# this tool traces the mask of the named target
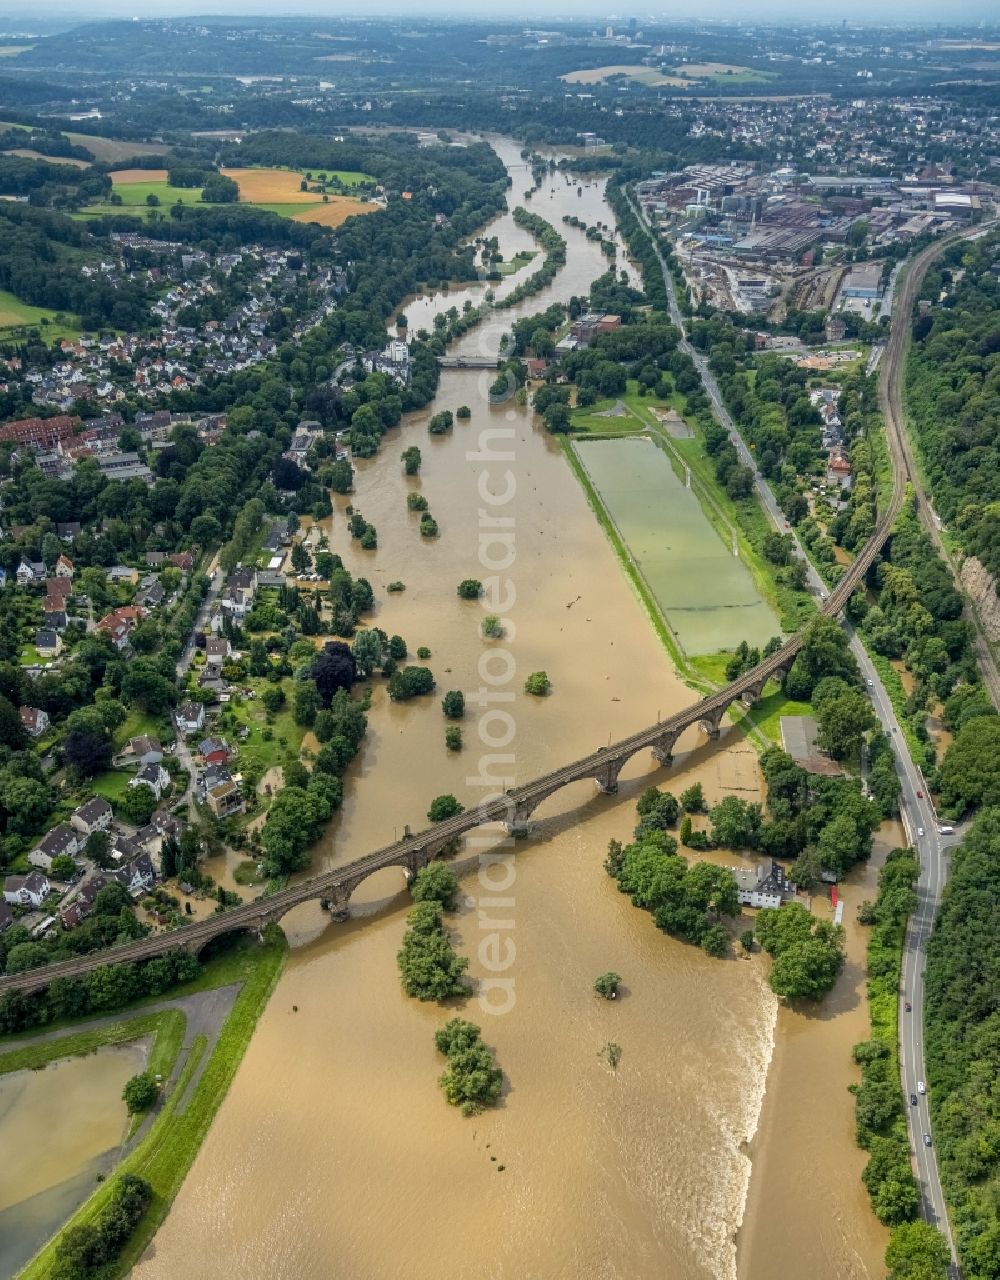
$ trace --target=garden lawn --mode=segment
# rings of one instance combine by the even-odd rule
[[[130,781],[135,774],[120,770],[109,770],[95,776],[91,781],[91,786],[96,793],[106,799],[114,806],[120,801],[126,790]]]

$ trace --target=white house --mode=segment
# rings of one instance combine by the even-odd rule
[[[47,877],[38,871],[34,871],[25,876],[17,875],[7,876],[4,881],[3,892],[4,900],[10,904],[37,907],[41,906],[49,892],[51,887]]]
[[[22,560],[17,568],[16,577],[19,585],[24,586],[44,581],[47,575],[44,563],[40,562],[31,562]]]
[[[67,856],[72,857],[80,851],[81,845],[80,833],[68,825],[63,823],[50,830],[34,849],[28,854],[28,860],[31,865],[46,871],[50,870],[53,860],[59,857]]]
[[[170,781],[170,775],[161,763],[151,763],[143,766],[129,782],[129,787],[141,785],[147,785],[152,789],[158,802]]]
[[[47,712],[37,708],[23,706],[18,709],[22,725],[31,737],[36,738],[42,736],[49,726],[50,722]]]
[[[69,818],[72,825],[86,837],[96,831],[107,831],[111,826],[113,815],[112,807],[106,799],[99,796],[95,796],[76,809]]]
[[[114,877],[122,884],[130,895],[135,896],[150,890],[155,882],[156,878],[156,872],[152,861],[147,853],[142,853],[114,873]]]
[[[765,907],[772,908],[780,907],[784,899],[791,892],[784,869],[772,859],[764,859],[752,867],[733,868],[738,888],[738,900],[741,904],[759,908]]]
[[[74,575],[75,571],[73,563],[69,557],[62,553],[58,558],[55,567],[55,575],[62,578],[72,579]]]
[[[189,735],[199,731],[204,727],[205,719],[205,709],[203,703],[191,701],[185,701],[178,708],[175,714],[175,719],[178,730],[185,735]]]

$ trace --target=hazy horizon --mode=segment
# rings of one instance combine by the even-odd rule
[[[96,6],[86,0],[45,8],[19,0],[7,4],[0,27],[9,27],[12,22],[46,25],[62,21],[78,24],[113,19],[149,20],[198,17],[359,19],[370,18],[448,18],[495,19],[499,25],[522,22],[535,24],[549,20],[581,20],[613,25],[634,16],[639,22],[659,25],[711,21],[740,22],[750,27],[774,21],[791,25],[836,25],[846,19],[853,24],[876,26],[886,23],[911,26],[952,27],[970,23],[998,30],[995,4],[987,0],[963,0],[949,10],[947,22],[941,22],[939,5],[913,4],[911,0],[883,0],[875,6],[862,0],[847,0],[822,16],[807,17],[796,0],[776,0],[762,9],[729,0],[701,0],[695,10],[674,12],[629,9],[613,12],[595,0],[542,6],[498,15],[493,0],[465,0],[460,4],[439,0],[421,6],[418,11],[399,0],[374,0],[362,10],[352,5],[335,9],[319,0],[297,0],[293,10],[283,10],[271,0],[166,0],[137,6],[134,0],[103,0]]]

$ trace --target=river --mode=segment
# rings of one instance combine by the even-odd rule
[[[861,1270],[841,1267],[835,1248],[807,1268],[816,1280],[876,1276],[883,1241],[863,1206],[851,1123],[839,1123],[822,1150],[829,1177],[813,1181],[815,1149],[805,1159],[794,1146],[821,1119],[832,1089],[840,1116],[858,1024],[857,971],[841,981],[854,1017],[824,1012],[820,1070],[779,1047],[781,1089],[795,1094],[794,1127],[769,1148],[763,1178],[752,1177],[751,1153],[762,1107],[771,1105],[774,1042],[814,1033],[778,1011],[761,956],[717,961],[662,934],[618,892],[601,865],[609,838],[629,839],[637,794],[651,780],[678,790],[699,778],[710,802],[729,791],[761,797],[756,754],[733,728],[716,745],[689,730],[668,772],[647,757],[632,762],[615,797],[578,783],[543,805],[517,854],[472,847],[458,855],[465,899],[452,924],[478,990],[448,1011],[403,997],[395,964],[408,904],[400,873],[388,870],[360,887],[348,925],[330,925],[312,903],[283,920],[295,949],[170,1216],[134,1274],[144,1280],[215,1277],[222,1256],[228,1272],[250,1278],[599,1277],[603,1280],[730,1280],[737,1276],[737,1238],[748,1196],[756,1214],[794,1214],[804,1234],[833,1217],[856,1242]],[[489,405],[490,372],[445,371],[435,403],[388,435],[378,458],[357,462],[354,504],[378,530],[378,551],[364,552],[348,539],[341,498],[331,524],[331,547],[376,586],[378,625],[432,651],[435,697],[394,705],[376,683],[367,738],[347,778],[344,807],[316,853],[316,866],[342,863],[422,822],[431,798],[447,791],[474,805],[481,771],[524,780],[664,716],[690,702],[555,441],[516,403]],[[462,353],[492,352],[512,320],[584,291],[607,264],[598,247],[560,221],[564,212],[611,222],[599,183],[577,190],[558,173],[534,194],[531,207],[560,227],[568,242],[566,267],[548,288],[463,338]],[[480,1024],[506,1076],[499,1107],[472,1120],[447,1107],[435,1082],[444,1064],[433,1045],[433,1031],[456,1011]],[[481,605],[458,600],[456,584],[512,553],[513,562],[496,570],[516,595],[499,642],[480,639]],[[799,1238],[774,1229],[748,1250],[749,1220],[740,1241],[740,1277],[805,1275]],[[462,753],[447,753],[439,698],[450,687],[468,694]],[[441,537],[423,540],[404,497],[415,486],[428,497]],[[462,304],[463,290],[403,306],[413,328],[430,325],[435,310]],[[465,403],[473,416],[445,437],[426,434],[430,413]],[[592,981],[608,968],[622,974],[626,994],[612,1005],[594,998]],[[491,227],[508,259],[526,241],[508,213]],[[425,459],[418,481],[405,479],[397,455],[416,442]],[[520,692],[525,676],[547,670],[554,692],[540,701]],[[612,1039],[623,1047],[614,1073],[599,1053]],[[513,169],[512,205],[531,181],[528,171]],[[520,165],[517,145],[493,141],[507,164]],[[491,448],[514,456],[487,464],[473,456]],[[496,701],[477,706],[470,695],[482,688]],[[404,594],[385,594],[393,578],[406,582]],[[791,1172],[795,1195],[777,1208]]]

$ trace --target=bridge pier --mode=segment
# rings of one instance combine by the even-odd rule
[[[508,836],[515,838],[527,836],[530,829],[530,817],[536,805],[523,801],[515,804],[512,812],[505,825]]]
[[[651,748],[653,756],[661,765],[668,766],[673,762],[673,748],[680,734],[672,733],[665,736]]]
[[[595,777],[595,781],[599,790],[604,794],[616,794],[618,790],[618,779],[625,762],[623,759],[609,761]]]
[[[349,901],[353,888],[336,887],[332,892],[331,896],[322,900],[332,921],[339,922],[347,921],[350,917]]]
[[[727,708],[719,708],[702,718],[699,723],[709,739],[713,741],[717,740],[720,735],[721,720]]]

